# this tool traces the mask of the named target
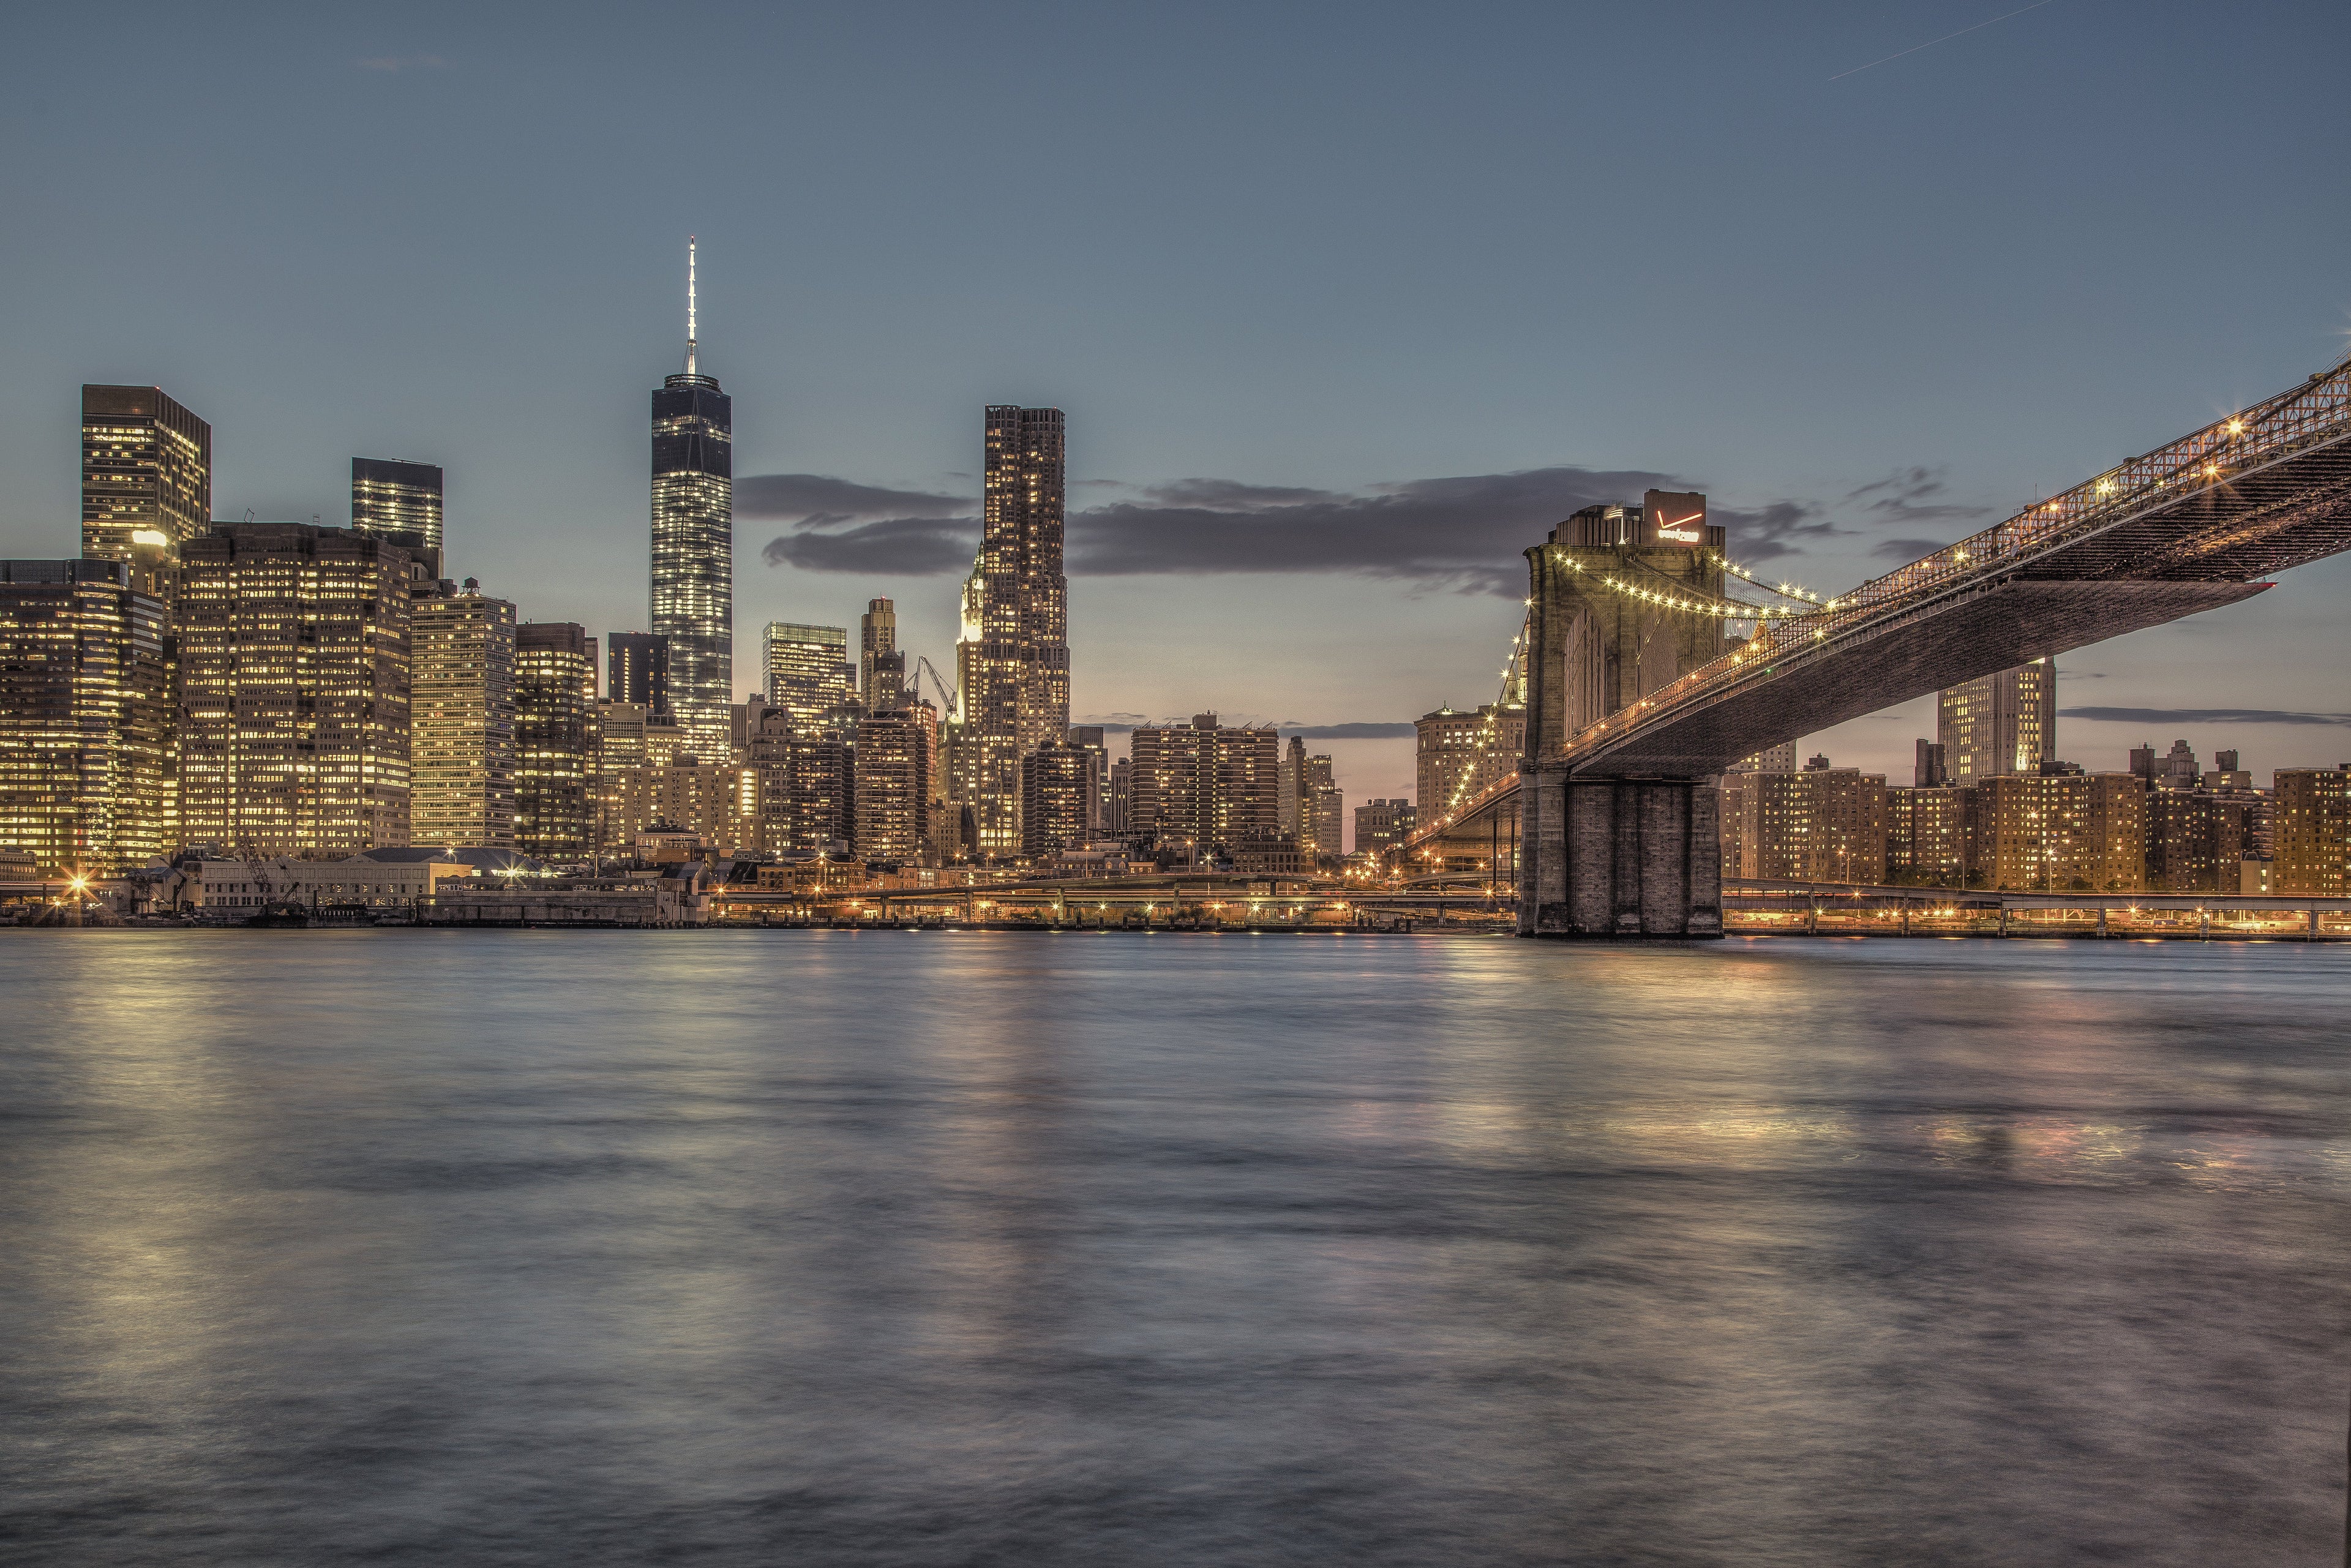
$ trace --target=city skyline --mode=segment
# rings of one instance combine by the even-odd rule
[[[77,383],[159,384],[221,429],[215,517],[333,518],[352,454],[413,455],[450,472],[452,569],[517,598],[521,616],[641,630],[643,387],[675,362],[675,242],[696,231],[726,258],[713,289],[737,414],[737,640],[771,620],[849,625],[870,597],[894,599],[904,648],[943,664],[977,501],[969,414],[991,401],[1070,409],[1073,716],[1120,723],[1211,707],[1282,723],[1401,727],[1437,706],[1485,704],[1512,616],[1494,571],[1577,506],[1677,485],[1712,493],[1738,546],[1778,548],[1773,565],[1830,591],[1871,574],[1883,544],[1943,538],[2335,359],[2347,321],[2341,212],[2303,197],[2341,158],[2322,65],[2347,19],[2322,6],[2262,12],[2196,47],[2114,37],[2085,11],[2060,6],[1831,84],[1828,76],[1949,29],[1920,15],[1762,20],[1721,9],[1695,46],[1671,18],[1497,9],[1477,33],[1366,12],[1335,33],[1308,15],[1251,19],[1246,49],[1218,56],[1164,20],[1003,33],[945,14],[909,34],[819,14],[784,44],[772,19],[738,15],[739,47],[684,78],[595,25],[558,41],[516,20],[412,17],[405,40],[327,18],[274,29],[232,21],[172,47],[107,33],[116,81],[162,87],[192,68],[322,110],[304,147],[226,121],[155,135],[158,107],[82,129],[37,66],[96,36],[68,15],[31,18],[9,66],[18,247],[6,254],[16,375],[0,392],[0,550],[57,558],[73,480],[56,408]],[[2304,657],[2351,570],[2338,561],[2292,575],[2265,600],[2068,659],[2059,753],[2106,765],[2143,739],[2240,746],[2262,768],[2333,759],[2344,732],[2333,722],[2222,722],[2225,708],[2324,718],[2345,707]],[[998,248],[1022,233],[949,132],[1015,46],[1081,87],[1042,120],[1061,149],[1062,259],[1028,271],[975,268],[938,225]],[[89,137],[208,153],[197,188],[240,223],[237,245],[183,263],[183,295],[143,289],[125,269],[136,211],[210,224],[168,168],[130,159],[106,206],[29,171],[96,153]],[[1534,62],[1563,57],[1603,78],[1672,57],[1696,106],[1670,129],[1554,120]],[[706,106],[708,159],[685,165],[594,123],[586,86]],[[1410,740],[1320,737],[1353,799],[1411,793]],[[1902,770],[1932,711],[1895,715],[1815,743],[1876,768]],[[2227,224],[2084,215],[2166,212],[2180,181],[2226,178]],[[1593,223],[1631,236],[1669,212],[1697,214],[1694,240],[1671,248],[1573,243]],[[1427,106],[1401,123],[1356,110],[1365,82]],[[782,50],[795,89],[778,101],[751,72]],[[1188,634],[1198,645],[1181,674],[1143,651]],[[888,129],[843,141],[848,106]],[[2261,239],[2260,287],[2246,287],[2245,239]],[[2037,103],[2031,128],[1983,108]],[[869,570],[878,542],[906,570]],[[526,400],[497,371],[531,369]]]

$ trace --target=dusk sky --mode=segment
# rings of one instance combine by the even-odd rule
[[[0,68],[7,372],[0,381],[0,555],[60,557],[76,549],[79,383],[158,383],[214,426],[216,516],[346,522],[350,456],[411,457],[447,468],[449,566],[537,618],[635,630],[647,622],[648,394],[683,358],[685,235],[700,235],[702,364],[735,400],[737,686],[755,685],[759,627],[773,618],[852,625],[869,596],[895,598],[903,643],[949,670],[986,402],[1052,403],[1069,413],[1073,711],[1094,719],[1190,714],[1326,726],[1402,725],[1437,704],[1490,701],[1525,590],[1521,550],[1577,507],[1664,485],[1708,491],[1740,558],[1834,591],[2336,362],[2351,330],[2351,124],[2343,88],[2351,6],[2051,1],[2027,9],[1983,5],[612,7],[44,7],[16,14]],[[2351,562],[2308,567],[2250,603],[2069,655],[2060,729],[2060,756],[2108,769],[2138,740],[2241,746],[2252,769],[2351,758],[2342,609]],[[1806,740],[1907,784],[1912,737],[1932,732],[1931,699]],[[1334,740],[1347,801],[1412,792],[1408,739]]]

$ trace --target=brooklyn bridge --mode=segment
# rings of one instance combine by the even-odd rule
[[[1529,549],[1528,616],[1505,673],[1506,689],[1525,702],[1526,735],[1518,766],[1456,801],[1404,845],[1405,862],[1430,872],[1515,880],[1521,935],[1593,937],[1718,936],[1723,927],[1716,779],[1740,758],[1809,733],[1980,676],[2234,602],[2263,592],[2275,574],[2351,548],[2351,358],[2331,371],[2106,470],[1966,538],[1834,597],[1764,581],[1738,566],[1722,529],[1706,525],[1702,496],[1650,492],[1638,506],[1586,507]]]

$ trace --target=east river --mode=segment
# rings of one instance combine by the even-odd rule
[[[2272,1564],[2339,1560],[2351,1377],[2351,946],[1765,939],[1650,950],[1437,938],[862,933],[25,932],[0,932],[0,1555],[13,1564]]]

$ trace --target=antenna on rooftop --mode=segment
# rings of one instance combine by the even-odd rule
[[[689,375],[696,374],[696,245],[695,236],[689,235],[688,336],[684,372]]]

